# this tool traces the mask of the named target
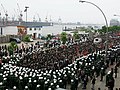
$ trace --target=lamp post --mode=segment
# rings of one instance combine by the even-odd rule
[[[120,17],[120,15],[113,14],[115,15],[113,16],[117,16]]]
[[[116,25],[119,26],[120,26],[120,24],[119,19]],[[114,14],[115,17],[120,17],[120,15]]]
[[[26,6],[25,7],[24,13],[25,11],[26,13],[26,24],[27,22],[27,9],[30,7]]]
[[[107,59],[107,55],[108,45],[108,24],[107,19],[104,13],[100,7],[99,7],[95,4],[91,2],[87,1],[80,0],[79,2],[84,3],[88,3],[93,5],[100,10],[104,17],[106,25],[106,37],[105,50],[106,52],[105,55],[106,53],[105,60]]]

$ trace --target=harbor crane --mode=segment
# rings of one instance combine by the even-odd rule
[[[45,22],[48,22],[47,17],[46,15]]]
[[[2,4],[1,5],[2,7],[6,17],[6,24],[7,22],[8,16],[7,12]]]
[[[52,22],[51,15],[50,16],[50,22]]]
[[[22,12],[18,3],[17,3],[19,14],[19,21],[22,21],[22,16],[23,16]]]
[[[19,12],[14,9],[15,15],[14,13],[14,18],[17,20],[19,16],[18,13]]]
[[[39,22],[41,22],[41,19],[38,13],[37,12],[38,19],[39,17]]]

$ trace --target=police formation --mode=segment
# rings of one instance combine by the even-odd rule
[[[78,90],[78,84],[81,84],[82,88],[86,90],[87,83],[91,80],[93,85],[92,89],[94,89],[94,85],[96,80],[96,77],[101,76],[101,82],[106,74],[106,86],[112,90],[113,86],[114,88],[114,82],[115,82],[113,77],[114,69],[111,69],[107,75],[106,70],[106,69],[116,61],[116,65],[115,70],[116,74],[115,76],[117,79],[117,69],[120,63],[119,59],[120,53],[120,51],[118,47],[114,47],[111,49],[109,49],[107,56],[108,56],[106,60],[105,59],[104,55],[104,51],[100,50],[90,54],[88,55],[89,56],[77,58],[76,47],[77,43],[67,46],[61,47],[49,49],[50,50],[43,50],[39,49],[36,45],[31,45],[31,46],[27,48],[17,49],[14,53],[14,55],[10,55],[7,51],[7,46],[4,46],[0,47],[0,55],[1,59],[0,70],[0,90],[55,90],[59,88],[61,88],[73,90]]]

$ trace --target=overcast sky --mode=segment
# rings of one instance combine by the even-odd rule
[[[29,6],[28,13],[28,20],[33,20],[34,15],[38,20],[38,15],[37,15],[38,13],[42,20],[43,21],[45,21],[45,17],[47,16],[49,21],[50,17],[52,18],[52,21],[57,21],[60,16],[62,20],[62,22],[73,22],[90,23],[94,23],[105,24],[105,22],[102,13],[94,6],[90,4],[84,3],[79,3],[79,0],[0,0],[0,3],[4,6],[5,10],[7,10],[10,17],[15,16],[13,17],[17,17],[18,13],[16,13],[18,8],[17,3],[19,3],[20,8],[23,14],[23,18],[25,21],[25,11],[24,13],[25,6]],[[106,16],[109,22],[111,18],[119,19],[120,17],[115,17],[112,15],[116,14],[120,15],[120,0],[86,0],[92,2],[97,5],[102,9]],[[0,11],[2,15],[3,17],[4,15],[3,9],[0,5]]]

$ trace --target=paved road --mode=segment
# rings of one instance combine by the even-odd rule
[[[103,81],[100,81],[100,77],[97,78],[95,86],[95,90],[98,90],[98,88],[101,88],[101,90],[109,90],[107,89],[109,88],[105,87],[106,77],[105,75]],[[119,77],[115,78],[115,85],[114,90],[116,90],[116,88],[120,88],[120,68],[118,68],[118,76]],[[87,85],[87,89],[82,89],[82,88],[81,84],[78,88],[78,90],[91,90],[91,86],[92,88],[91,83],[90,81]],[[114,68],[114,64],[113,66],[110,66],[107,70],[107,72],[111,70],[111,68]]]
[[[40,39],[36,39],[38,40],[34,40],[33,42],[29,42],[26,44],[25,42],[17,43],[18,47],[21,47],[22,43],[24,46],[28,46],[28,45],[36,43],[38,41],[40,41]],[[0,46],[8,45],[7,46],[11,43],[0,43]]]

